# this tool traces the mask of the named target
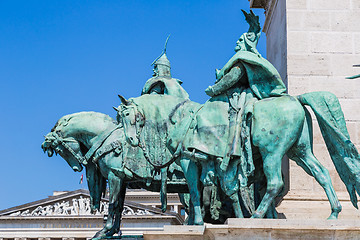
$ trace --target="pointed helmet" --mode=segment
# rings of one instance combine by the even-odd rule
[[[171,69],[170,63],[166,55],[166,49],[168,40],[170,36],[171,35],[169,35],[166,40],[164,49],[160,56],[153,61],[152,65],[154,65],[153,72],[154,70],[154,72],[153,76],[158,77],[170,77],[171,79],[171,73],[170,69]]]

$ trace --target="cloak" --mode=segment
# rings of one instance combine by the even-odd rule
[[[145,94],[149,94],[151,90],[156,84],[161,83],[164,85],[164,94],[184,99],[188,99],[189,97],[188,93],[185,91],[183,87],[181,87],[182,82],[178,79],[176,79],[168,77],[153,77],[148,80],[143,87],[141,95]]]
[[[196,125],[191,128],[192,138],[187,138],[185,142],[188,149],[194,148],[200,151],[219,157],[224,157],[226,153],[226,147],[229,143],[229,129],[230,125],[229,118],[229,105],[231,100],[227,94],[225,89],[222,94],[214,96],[205,103],[203,107],[196,116]],[[220,79],[232,69],[235,65],[240,63],[244,66],[246,73],[241,77],[247,79],[252,93],[259,99],[286,95],[286,88],[278,72],[272,64],[258,54],[247,51],[238,51],[224,66],[217,75],[217,78]],[[241,149],[235,147],[232,156],[241,156]],[[248,91],[243,88],[234,91]],[[234,146],[239,146],[240,143],[234,143]],[[243,109],[245,106],[241,106]],[[246,110],[245,114],[248,114]]]
[[[225,65],[220,71],[217,75],[218,80],[219,79],[229,72],[234,65],[240,63],[245,67],[246,72],[249,85],[251,89],[258,99],[262,99],[272,97],[281,96],[286,94],[286,88],[278,72],[272,64],[258,54],[253,53],[248,51],[238,51]]]

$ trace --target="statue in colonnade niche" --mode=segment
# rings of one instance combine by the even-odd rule
[[[163,53],[154,63],[155,76],[147,81],[140,97],[126,99],[120,96],[122,104],[117,109],[117,121],[112,120],[109,116],[99,113],[85,112],[68,115],[60,119],[52,130],[45,138],[42,148],[51,156],[55,152],[65,159],[74,171],[81,171],[85,166],[91,197],[90,201],[92,210],[99,208],[101,196],[106,188],[106,178],[109,185],[109,216],[105,225],[94,237],[98,239],[105,236],[111,236],[120,231],[121,214],[127,186],[135,188],[143,188],[161,193],[162,210],[166,210],[166,192],[178,192],[189,213],[188,224],[200,225],[206,222],[222,223],[229,217],[277,218],[273,200],[281,193],[283,185],[281,170],[281,160],[285,154],[317,180],[327,194],[331,208],[329,219],[337,219],[341,206],[334,189],[328,172],[315,157],[312,150],[312,122],[310,114],[304,105],[310,106],[318,120],[321,131],[334,164],[349,193],[352,204],[357,208],[357,196],[360,192],[360,155],[350,139],[338,99],[330,92],[313,92],[294,97],[287,94],[286,89],[276,69],[257,52],[256,46],[260,33],[259,18],[252,13],[243,12],[250,27],[237,42],[235,55],[217,72],[215,84],[206,89],[206,93],[211,97],[204,105],[190,101],[187,94],[176,79],[171,78],[169,61],[166,56],[166,45]],[[188,195],[190,201],[185,201]]]

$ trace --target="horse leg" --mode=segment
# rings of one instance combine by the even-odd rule
[[[300,137],[296,144],[288,151],[287,155],[292,159],[310,175],[314,177],[319,184],[323,187],[330,203],[331,207],[331,214],[327,219],[337,219],[340,212],[341,212],[342,208],[332,184],[330,176],[328,171],[316,158],[313,153],[312,148],[312,122],[311,117],[307,110],[305,110],[306,114],[306,120],[304,123],[303,129]]]
[[[239,199],[238,194],[239,193],[235,193],[231,195],[230,198],[232,202],[232,204],[234,211],[236,219],[237,218],[244,218],[241,208]]]
[[[335,191],[333,187],[329,173],[329,171],[324,167],[320,163],[311,152],[306,152],[305,156],[297,157],[292,155],[291,158],[311,176],[313,176],[318,183],[322,186],[326,194],[331,206],[331,215],[327,219],[337,219],[340,212],[341,212],[342,208]]]
[[[265,218],[270,219],[276,219],[278,218],[278,214],[276,210],[275,199],[270,205],[267,212],[266,211]],[[257,190],[259,192],[257,193],[260,200],[255,200],[257,201],[261,201],[261,200],[264,196],[266,192],[266,189],[260,189],[256,188],[255,191]],[[255,202],[255,207],[257,208],[256,204]]]
[[[123,182],[123,179],[117,177],[110,171],[108,175],[109,190],[110,194],[109,199],[108,218],[104,227],[100,231],[96,233],[93,239],[101,239],[101,238],[106,236],[110,236],[109,230],[114,226],[116,213],[118,209],[119,201],[119,196]]]
[[[283,154],[276,153],[266,153],[260,149],[261,154],[263,158],[263,168],[265,176],[266,176],[267,184],[266,192],[254,214],[253,213],[252,218],[263,218],[276,197],[282,188],[284,184],[282,178],[281,170],[281,166]],[[276,150],[280,153],[280,148]]]
[[[220,184],[222,189],[225,193],[231,200],[232,201],[232,205],[235,215],[236,218],[244,218],[241,208],[239,198],[239,184],[238,175],[239,161],[232,159],[226,169],[226,171],[222,171],[220,168],[220,164],[217,164],[217,171],[219,175]]]
[[[190,199],[190,195],[187,193],[178,193],[181,204],[185,207],[185,211],[187,214],[188,215],[186,219],[185,220],[184,224],[187,225],[194,225],[194,214],[193,205]]]
[[[273,201],[270,205],[267,212],[266,211],[265,217],[269,219],[277,219],[278,217],[278,216],[275,205],[275,201]]]
[[[182,157],[180,160],[180,165],[184,173],[185,177],[186,178],[189,190],[191,202],[193,203],[194,213],[194,225],[202,225],[204,224],[202,216],[201,208],[200,204],[199,183],[198,185],[199,179],[198,168],[196,165],[196,163],[187,158]]]
[[[126,185],[125,181],[121,181],[123,182],[121,187],[120,192],[118,199],[117,208],[115,214],[115,221],[112,228],[110,230],[107,234],[107,235],[111,236],[116,233],[118,233],[120,237],[121,236],[120,223],[121,223],[123,208],[124,210],[124,203],[126,191]]]
[[[266,192],[252,218],[262,218],[268,210],[270,206],[281,190],[284,185],[281,172],[281,167],[282,159],[285,154],[296,141],[302,130],[305,117],[305,114],[302,106],[296,99],[290,96],[286,96],[282,97],[277,97],[255,103],[254,107],[252,123],[252,129],[251,133],[253,145],[258,147],[263,160],[263,169],[266,180]]]
[[[189,214],[188,218],[187,225],[192,225],[196,224],[194,223],[195,219],[194,221],[195,217],[194,206],[190,198],[189,201]]]

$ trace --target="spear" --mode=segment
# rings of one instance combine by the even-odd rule
[[[347,79],[353,79],[360,78],[360,74],[355,75],[350,77],[345,78]],[[360,67],[360,65],[353,65],[353,67]]]

